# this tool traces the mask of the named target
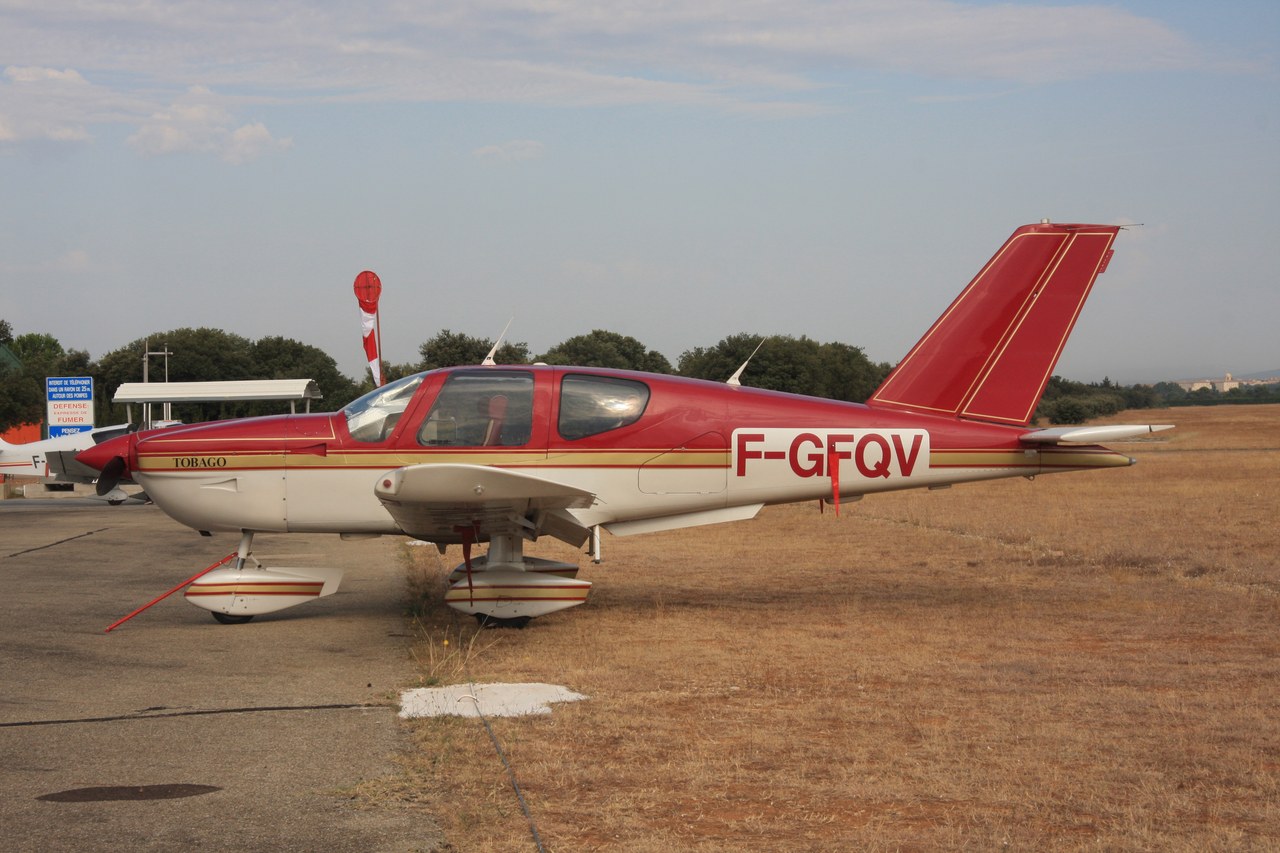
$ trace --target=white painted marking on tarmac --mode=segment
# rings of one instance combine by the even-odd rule
[[[590,698],[561,686],[543,683],[511,684],[466,684],[435,688],[418,688],[402,692],[400,718],[411,718],[447,716],[477,717],[482,714],[487,717],[507,717],[551,714],[551,703],[580,701]]]

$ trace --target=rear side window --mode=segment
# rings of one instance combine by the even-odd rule
[[[567,440],[576,440],[630,425],[640,418],[648,404],[650,392],[648,386],[638,381],[611,377],[584,375],[567,375],[561,382],[558,430],[560,435]]]

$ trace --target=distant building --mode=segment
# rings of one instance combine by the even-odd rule
[[[1177,380],[1176,384],[1188,392],[1193,392],[1204,389],[1208,389],[1220,393],[1224,393],[1236,388],[1265,385],[1280,384],[1280,377],[1275,377],[1260,379],[1235,379],[1229,371],[1222,379],[1203,379]]]

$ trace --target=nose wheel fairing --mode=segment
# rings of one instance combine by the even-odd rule
[[[332,594],[337,591],[344,570],[335,568],[304,568],[282,567],[265,568],[225,567],[208,573],[187,587],[184,596],[188,602],[209,611],[238,617],[251,616],[274,612]]]

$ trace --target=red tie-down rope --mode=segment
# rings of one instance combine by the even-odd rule
[[[144,605],[140,607],[108,626],[104,632],[109,632],[172,594],[178,590],[192,583],[204,575],[236,558],[238,552],[233,552]]]
[[[453,529],[462,536],[462,542],[464,561],[469,594],[469,606],[474,606],[474,591],[472,579],[472,546],[478,537],[478,523],[473,522],[470,526],[457,526]]]
[[[839,517],[840,503],[839,474],[839,466],[840,454],[835,451],[834,447],[829,446],[828,453],[828,468],[832,484],[833,502],[836,517]]]

